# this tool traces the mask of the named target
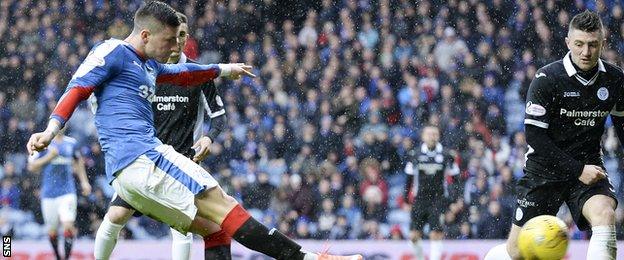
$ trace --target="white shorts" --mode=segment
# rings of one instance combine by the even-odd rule
[[[188,158],[177,152],[170,145],[160,145],[142,155],[124,169],[118,172],[112,184],[118,195],[134,208],[144,214],[168,225],[184,234],[188,231],[189,227],[197,212],[197,208],[194,203],[195,196],[205,190],[218,186],[217,181],[203,168]]]
[[[59,218],[61,222],[74,222],[76,218],[77,204],[77,198],[76,194],[69,193],[55,198],[43,198],[41,203],[43,219],[49,232],[54,232],[58,230]]]

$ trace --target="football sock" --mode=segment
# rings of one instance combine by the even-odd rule
[[[231,260],[231,253],[230,249],[231,239],[226,233],[225,231],[221,230],[217,232],[204,237],[205,252],[204,259],[227,260]]]
[[[176,230],[171,227],[172,243],[172,260],[185,260],[190,259],[191,250],[193,239],[192,233],[188,233],[185,235]]]
[[[443,247],[442,242],[441,240],[430,240],[430,246],[429,259],[432,260],[441,260],[442,258],[442,251]]]
[[[73,245],[74,236],[72,232],[68,230],[67,229],[64,233],[64,239],[65,259],[70,259],[71,253],[71,252]]]
[[[94,245],[94,256],[96,260],[105,260],[109,259],[112,252],[115,246],[120,232],[123,227],[123,225],[113,223],[105,216],[97,231],[95,240]]]
[[[592,227],[592,235],[589,243],[587,255],[587,259],[616,260],[616,250],[617,252],[616,243],[615,226],[611,225],[606,225],[604,226],[596,226]]]
[[[56,234],[49,234],[49,240],[52,246],[54,253],[56,257],[56,259],[60,260],[61,258],[60,253],[58,247],[58,239]]]
[[[412,247],[414,252],[414,258],[417,260],[425,260],[422,245],[422,241],[420,240],[415,241],[417,242],[411,242]]]
[[[251,217],[247,211],[243,209],[240,205],[236,205],[227,215],[221,225],[221,229],[228,235],[246,247],[265,254],[276,259],[285,259],[300,260],[304,259],[305,253],[301,252],[301,246],[274,229],[269,230],[263,225]]]

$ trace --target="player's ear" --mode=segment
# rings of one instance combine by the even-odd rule
[[[569,39],[566,35],[565,39],[565,43],[568,48],[569,49],[570,49],[569,40]]]
[[[140,35],[141,39],[143,43],[143,44],[147,44],[148,42],[148,38],[151,34],[149,30],[145,29],[143,29],[142,31],[141,29]]]

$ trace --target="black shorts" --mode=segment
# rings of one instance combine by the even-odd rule
[[[541,215],[556,215],[561,205],[565,202],[568,207],[573,218],[580,230],[587,230],[591,227],[588,221],[582,214],[582,209],[586,201],[594,195],[605,195],[612,198],[617,202],[613,187],[608,179],[604,179],[592,185],[586,185],[577,179],[566,181],[557,181],[547,180],[530,174],[526,174],[518,181],[516,191],[517,205],[514,217],[513,223],[521,227],[529,220],[534,217]]]
[[[111,206],[116,206],[123,207],[127,209],[135,210],[135,212],[133,215],[133,216],[138,217],[142,216],[143,214],[137,210],[129,204],[119,196],[115,194],[112,200],[109,204],[109,208]]]
[[[435,231],[443,231],[441,220],[441,216],[444,212],[446,207],[446,199],[442,197],[440,200],[428,199],[420,199],[417,197],[412,205],[410,230],[423,231],[425,224],[429,224],[430,230]]]

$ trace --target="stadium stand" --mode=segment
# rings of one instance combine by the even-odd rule
[[[408,150],[419,145],[419,131],[426,123],[441,127],[443,145],[452,151],[461,171],[460,182],[448,183],[447,207],[443,218],[447,239],[504,239],[509,228],[514,205],[514,181],[522,175],[526,145],[523,132],[524,97],[536,69],[563,56],[567,50],[564,43],[569,17],[587,8],[599,11],[608,30],[608,46],[603,60],[621,66],[624,49],[624,12],[618,1],[551,1],[403,0],[285,1],[267,0],[193,1],[169,1],[189,17],[191,37],[185,53],[203,63],[224,61],[252,64],[259,78],[217,83],[224,95],[229,126],[214,145],[211,156],[203,163],[225,188],[265,223],[296,239],[404,239],[408,236],[409,206],[402,198],[405,179],[403,158]],[[27,172],[25,144],[30,133],[41,128],[74,71],[95,43],[111,37],[123,38],[130,30],[131,14],[143,1],[7,0],[0,3],[0,101],[0,232],[22,239],[40,239],[45,236],[39,202],[39,176]],[[78,225],[80,238],[93,238],[113,191],[104,178],[103,159],[87,104],[83,104],[68,124],[70,135],[80,141],[94,191],[89,197],[79,196]],[[612,128],[605,135],[604,161],[619,197],[623,197],[623,154]],[[168,236],[168,228],[146,217],[132,219],[121,235],[129,239],[163,238]],[[617,208],[618,239],[624,238],[624,207]],[[574,239],[585,239],[587,235],[573,228],[569,231]],[[570,224],[572,219],[564,209],[560,216]]]

